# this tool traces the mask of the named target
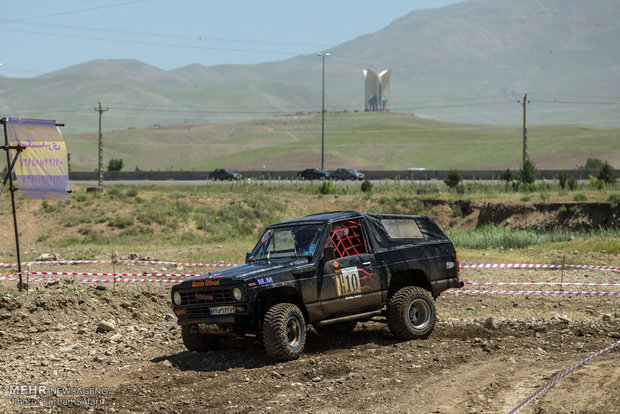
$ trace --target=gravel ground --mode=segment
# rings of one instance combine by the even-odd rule
[[[180,340],[180,331],[169,306],[169,286],[128,284],[85,285],[66,277],[61,282],[31,283],[29,295],[17,294],[14,282],[0,282],[0,290],[11,293],[0,298],[0,369],[1,375],[0,412],[16,412],[205,413],[313,412],[328,413],[497,413],[510,411],[550,379],[586,357],[620,339],[620,297],[606,297],[443,294],[437,301],[438,325],[427,340],[398,342],[389,332],[382,316],[358,325],[352,334],[309,332],[305,352],[299,360],[283,363],[271,361],[255,340],[224,342],[218,351],[188,353]],[[588,362],[525,407],[523,413],[620,413],[620,354],[618,347]],[[618,272],[576,269],[564,271],[505,269],[466,269],[461,272],[462,279],[480,282],[537,281],[603,282],[618,281]],[[76,266],[36,270],[72,271],[102,271],[91,266],[83,270]],[[511,290],[560,290],[556,287],[502,287]],[[116,267],[116,272],[136,272],[135,266]],[[569,290],[594,290],[589,287],[573,287]],[[619,288],[601,287],[595,289],[613,291]]]

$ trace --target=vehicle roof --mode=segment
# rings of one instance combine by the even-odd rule
[[[421,216],[389,214],[371,213],[365,213],[353,211],[336,211],[332,212],[325,212],[306,216],[273,224],[273,225],[269,227],[284,226],[294,224],[323,223],[342,221],[343,220],[359,218],[365,216],[369,216],[389,218],[410,217],[423,217]]]

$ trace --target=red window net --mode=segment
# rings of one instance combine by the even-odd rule
[[[330,237],[333,245],[336,258],[346,257],[363,253],[367,253],[368,249],[362,233],[362,227],[359,222],[349,221],[348,222],[340,223],[334,225],[333,231]]]

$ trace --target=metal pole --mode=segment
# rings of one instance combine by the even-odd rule
[[[324,129],[325,107],[325,54],[321,54],[322,58],[322,112],[321,110],[322,116],[322,130],[321,151],[321,169],[324,169]]]
[[[322,117],[321,140],[321,169],[324,169],[324,148],[325,126],[325,57],[332,55],[329,53],[321,52],[316,54],[322,57],[322,106],[321,113]]]
[[[527,157],[527,121],[526,112],[527,98],[527,94],[525,94],[523,100],[523,163],[522,165],[524,168]]]
[[[99,111],[99,123],[98,146],[98,186],[101,187],[103,186],[103,153],[102,130],[102,113],[106,111],[110,108],[103,109],[101,104],[99,101],[98,105],[98,109],[96,106],[95,111]]]
[[[9,176],[9,189],[11,197],[11,204],[12,208],[14,229],[16,245],[17,265],[18,263],[19,283],[18,288],[21,292],[23,289],[23,282],[21,264],[20,248],[19,239],[19,235],[17,223],[15,203],[15,198],[14,193],[16,190],[13,185],[12,174],[11,169],[6,172]],[[5,141],[5,146],[9,147],[8,138],[7,128],[6,123],[6,119],[2,120],[3,125]],[[7,169],[10,164],[10,159],[8,147],[6,151]]]

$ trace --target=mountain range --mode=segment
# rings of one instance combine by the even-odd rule
[[[523,118],[522,100],[527,93],[527,122],[535,124],[583,124],[612,127],[620,127],[620,3],[616,0],[470,0],[437,9],[418,10],[401,17],[384,28],[330,48],[325,67],[325,103],[328,112],[363,111],[364,84],[363,69],[368,68],[377,72],[392,68],[389,104],[390,111],[460,123],[519,125]],[[165,71],[136,60],[94,60],[32,78],[0,78],[0,112],[5,116],[53,118],[66,124],[65,130],[73,133],[96,131],[98,124],[96,107],[99,101],[108,110],[104,116],[105,129],[129,129],[166,125],[211,122],[237,122],[276,115],[321,112],[321,58],[314,55],[302,55],[283,61],[249,65],[221,65],[208,67],[196,64]]]

